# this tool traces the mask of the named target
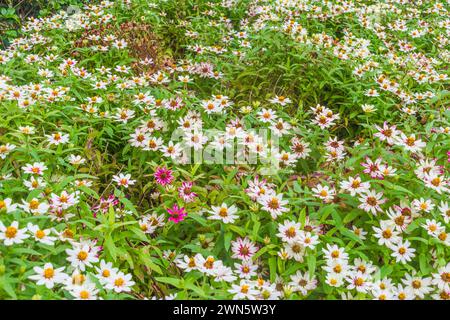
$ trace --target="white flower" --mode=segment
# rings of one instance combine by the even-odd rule
[[[68,134],[64,134],[60,132],[58,132],[50,135],[46,135],[47,139],[48,139],[49,145],[56,145],[65,144],[69,142],[69,136]]]
[[[57,239],[56,237],[50,236],[50,234],[52,230],[50,229],[40,229],[39,226],[28,223],[27,227],[29,231],[36,241],[37,241],[44,244],[50,245],[54,245],[54,241],[58,240]]]
[[[349,192],[351,196],[355,196],[357,194],[367,193],[369,191],[370,187],[370,183],[368,182],[362,182],[361,178],[358,176],[354,178],[353,177],[349,177],[349,179],[341,182],[341,188]]]
[[[37,198],[33,198],[28,202],[24,200],[22,200],[23,204],[21,205],[20,205],[25,212],[36,214],[43,214],[47,212],[49,208],[48,204],[44,202],[40,202]]]
[[[86,266],[91,267],[93,263],[99,262],[95,252],[87,245],[82,245],[76,244],[73,249],[66,249],[67,257],[67,261],[69,261],[74,268],[78,268],[82,271],[85,271]]]
[[[414,252],[417,251],[413,248],[410,248],[410,242],[406,239],[404,242],[400,240],[400,241],[391,245],[392,253],[391,255],[395,258],[396,258],[396,262],[399,262],[404,264],[412,260],[412,259],[415,255]]]
[[[76,300],[95,300],[97,299],[97,295],[99,290],[97,289],[95,284],[85,281],[82,285],[78,286],[74,286],[69,292],[75,299]]]
[[[125,292],[131,291],[131,287],[136,283],[132,281],[132,277],[131,274],[123,274],[125,273],[119,271],[111,276],[108,280],[105,286],[105,289],[112,290],[114,290],[116,293]]]
[[[70,154],[72,155],[69,155],[69,159],[68,159],[70,164],[74,165],[78,165],[82,164],[86,162],[86,161],[87,160],[79,155]]]
[[[363,210],[367,212],[369,212],[375,215],[378,213],[376,212],[381,212],[382,210],[380,206],[382,204],[386,202],[387,201],[383,198],[383,194],[382,192],[376,193],[376,191],[372,190],[371,190],[364,194],[358,199],[362,202],[361,203],[358,207]]]
[[[274,104],[280,104],[281,106],[285,106],[285,105],[290,103],[292,102],[291,99],[288,98],[283,96],[276,96],[268,101]]]
[[[112,180],[118,184],[118,186],[123,186],[126,188],[127,188],[131,185],[132,185],[137,181],[131,179],[131,175],[129,174],[124,174],[120,173],[119,175],[114,175]]]
[[[226,224],[230,223],[234,223],[237,218],[240,217],[235,213],[237,212],[237,208],[233,205],[229,207],[226,203],[224,203],[220,206],[212,206],[212,210],[210,212],[212,215],[208,217],[208,219],[217,220],[221,220]]]
[[[270,213],[272,218],[275,219],[279,216],[286,212],[290,210],[284,206],[288,204],[288,200],[283,200],[283,195],[281,194],[268,194],[270,195],[265,195],[259,198],[258,201],[262,206],[262,210],[266,211]]]
[[[19,229],[19,225],[18,221],[13,221],[10,226],[6,227],[4,225],[0,220],[0,240],[3,240],[3,244],[6,246],[9,246],[13,244],[18,244],[22,243],[24,239],[28,238],[29,236],[26,232],[27,228]]]
[[[233,299],[234,300],[248,299],[249,300],[255,300],[257,295],[259,294],[259,291],[254,288],[253,283],[247,280],[241,280],[239,285],[231,284],[232,288],[227,291],[233,294],[234,294]]]
[[[47,168],[45,164],[41,162],[36,162],[33,164],[27,164],[21,169],[25,172],[24,173],[32,174],[43,175],[43,172],[48,169]]]
[[[16,210],[18,205],[12,203],[12,199],[8,198],[4,198],[6,199],[0,200],[0,211],[3,210],[4,210],[8,213],[12,212]]]
[[[59,208],[64,209],[64,210],[78,203],[79,199],[78,200],[77,192],[69,194],[66,190],[62,191],[60,196],[57,195],[53,193],[51,195],[52,205]]]
[[[377,110],[375,106],[373,105],[367,104],[365,104],[361,106],[362,110],[366,113],[371,113]]]
[[[393,243],[397,243],[399,239],[400,241],[399,233],[396,229],[395,224],[392,222],[388,220],[384,220],[380,221],[380,228],[374,227],[372,228],[375,232],[374,236],[379,239],[378,242],[379,245],[385,245],[390,248]]]
[[[37,281],[37,285],[45,285],[48,289],[52,289],[55,284],[59,284],[64,282],[68,277],[68,275],[62,272],[66,267],[54,268],[52,263],[46,263],[42,268],[37,266],[32,269],[37,273],[35,275],[29,276],[29,279]]]

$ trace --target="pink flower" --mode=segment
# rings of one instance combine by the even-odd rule
[[[450,151],[448,151],[447,154],[448,158],[448,162],[450,162]]]
[[[187,216],[187,212],[186,212],[184,207],[178,207],[178,205],[174,204],[172,208],[173,209],[167,209],[167,212],[171,215],[168,220],[177,223],[184,220],[184,216],[185,218]]]
[[[155,172],[154,175],[155,178],[158,184],[164,186],[171,183],[173,180],[174,179],[171,170],[166,168],[167,167],[158,167]]]
[[[102,198],[101,196],[100,203],[92,208],[92,209],[94,212],[94,217],[96,217],[96,214],[100,211],[104,213],[106,213],[109,209],[110,205],[114,206],[118,204],[120,202],[119,201],[112,193],[106,200],[103,196]]]
[[[184,201],[188,203],[194,201],[197,196],[197,194],[196,193],[191,191],[192,187],[193,187],[193,183],[189,181],[186,181],[182,183],[182,186],[178,188],[179,193],[179,197],[183,199]]]

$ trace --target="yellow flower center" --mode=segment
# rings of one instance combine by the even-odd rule
[[[117,287],[120,287],[124,285],[125,282],[123,278],[118,278],[114,281],[114,285]]]
[[[5,234],[7,238],[11,238],[10,239],[15,237],[18,231],[17,228],[13,227],[14,226],[10,226],[6,228],[6,230]]]
[[[39,201],[35,199],[31,200],[29,203],[29,207],[31,210],[35,210],[38,209],[39,205]]]
[[[222,217],[226,217],[228,216],[228,212],[227,208],[222,207],[219,212],[219,215]]]
[[[36,230],[35,236],[39,239],[41,239],[45,237],[45,232],[42,230],[38,230],[37,232]]]
[[[77,256],[77,258],[81,261],[87,260],[86,259],[88,255],[88,253],[84,251],[80,251]]]
[[[89,298],[90,296],[89,292],[85,290],[81,290],[79,294],[80,298],[85,300]]]
[[[46,279],[50,279],[54,277],[54,269],[52,268],[47,268],[44,270],[44,274],[43,274]]]

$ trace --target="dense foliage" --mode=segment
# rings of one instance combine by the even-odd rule
[[[450,19],[448,2],[416,0],[352,1],[278,0],[167,1],[125,0],[92,2],[87,6],[28,19],[6,49],[0,51],[0,184],[0,299],[17,299],[450,299],[449,226],[450,111],[448,84]]]

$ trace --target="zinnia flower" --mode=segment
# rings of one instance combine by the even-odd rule
[[[158,184],[164,186],[171,183],[173,181],[173,177],[172,172],[171,170],[166,168],[167,167],[158,167],[155,172],[154,175],[155,178]]]
[[[168,220],[177,223],[184,220],[184,216],[185,218],[187,216],[187,212],[186,212],[184,207],[178,207],[178,205],[174,204],[172,208],[173,209],[167,209],[167,212],[171,215]]]

